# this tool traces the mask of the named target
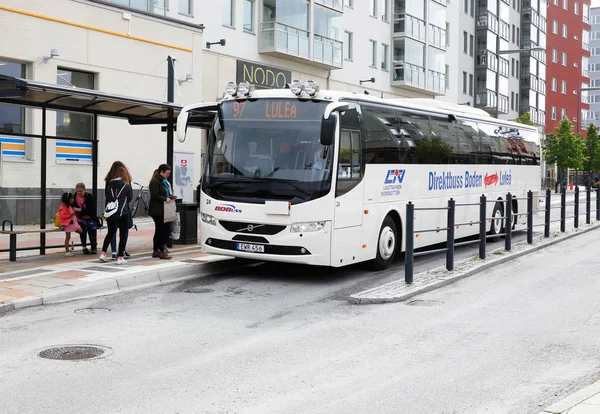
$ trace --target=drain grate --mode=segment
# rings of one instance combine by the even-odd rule
[[[105,347],[94,345],[68,345],[49,348],[43,350],[38,353],[38,356],[45,359],[71,361],[84,360],[88,360],[107,356],[109,350],[111,349]]]
[[[206,288],[194,287],[196,288],[191,288],[187,290],[184,291],[187,293],[209,293],[214,291],[214,289]]]
[[[107,308],[81,308],[83,309],[78,309],[74,311],[75,313],[80,314],[88,314],[101,313],[110,312],[111,310]]]
[[[439,305],[440,303],[439,301],[427,300],[414,300],[407,303],[408,306],[415,306],[430,307]]]

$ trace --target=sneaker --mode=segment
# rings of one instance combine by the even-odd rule
[[[112,253],[112,260],[117,260],[117,255],[116,253]]]
[[[103,262],[107,262],[108,260],[105,252],[102,252],[99,257],[99,260]]]
[[[72,257],[76,255],[72,252],[66,252],[64,256],[67,257]]]
[[[84,255],[90,255],[91,253],[91,252],[88,248],[84,248],[82,251]]]
[[[123,253],[123,257],[130,257],[131,255],[127,252],[126,251]]]
[[[117,261],[117,265],[122,265],[127,263],[127,261],[122,257],[118,257]]]

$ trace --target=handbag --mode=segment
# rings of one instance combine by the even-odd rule
[[[171,200],[164,202],[164,223],[172,222],[176,220],[176,205],[175,201]]]
[[[173,240],[179,240],[180,236],[181,225],[180,220],[180,213],[176,213],[176,219],[174,223],[172,233],[171,231],[170,238]]]

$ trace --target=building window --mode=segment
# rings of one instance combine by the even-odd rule
[[[345,34],[345,50],[344,52],[346,61],[347,60],[352,60],[353,58],[353,33],[351,32],[346,31]]]
[[[552,33],[554,34],[558,34],[558,21],[554,20],[552,24]]]
[[[517,92],[515,95],[516,96],[515,101],[515,105],[516,111],[519,111],[520,110],[520,106],[519,95]]]
[[[93,131],[93,116],[75,113],[56,111],[56,136],[68,138],[77,138],[92,139]],[[94,74],[86,72],[77,71],[59,68],[57,71],[57,84],[88,89],[94,89]],[[57,159],[60,159],[58,152]]]
[[[25,108],[17,106],[0,104],[0,133],[25,134]],[[0,147],[3,161],[12,160],[22,160],[28,158],[26,154],[26,147],[29,146],[27,138],[8,136],[0,136]],[[0,74],[13,77],[22,78],[26,78],[26,66],[23,64],[5,61],[0,61]]]
[[[556,107],[552,106],[551,109],[551,118],[552,120],[556,120]]]
[[[223,2],[222,8],[223,18],[222,24],[226,26],[233,27],[234,27],[234,0],[222,0]]]
[[[514,110],[514,99],[515,97],[514,92],[511,92],[511,111]]]
[[[474,55],[474,37],[475,36],[471,35],[469,37],[469,54],[472,58]]]
[[[473,17],[474,17],[474,15],[475,5],[474,0],[470,0],[470,16]]]
[[[377,47],[377,42],[373,40],[370,40],[371,50],[371,61],[370,66],[376,67],[377,57],[376,51]]]
[[[519,60],[516,60],[516,66],[515,70],[516,74],[516,78],[519,78],[519,64],[520,66]]]
[[[517,46],[520,46],[520,29],[518,26],[516,29],[516,42]]]
[[[353,8],[354,0],[344,0],[344,2],[345,6],[349,8]]]
[[[512,43],[516,43],[516,27],[513,23],[512,28]]]
[[[474,78],[473,74],[469,74],[469,96],[473,96],[473,92]]]
[[[388,22],[389,20],[389,13],[388,8],[389,10],[389,4],[388,0],[384,0],[383,5],[383,13],[382,20]]]
[[[567,118],[567,113],[566,109],[562,108],[561,111],[561,120]]]
[[[466,55],[467,51],[468,43],[467,44],[468,38],[468,33],[465,31],[463,31],[463,51]]]
[[[563,8],[564,10],[568,10],[568,0],[563,0]]]
[[[446,30],[446,43],[445,43],[447,47],[450,46],[450,41],[449,30],[450,26],[449,22],[446,22],[446,26],[445,24]]]
[[[467,72],[464,72],[463,70],[462,79],[463,83],[462,87],[462,91],[465,95],[467,92]]]
[[[553,49],[552,52],[552,62],[554,63],[558,63],[558,51],[555,49]]]
[[[515,59],[513,58],[511,58],[511,76],[515,77]]]
[[[167,10],[165,6],[166,0],[155,0],[151,1],[143,0],[103,0],[116,5],[117,6],[123,6],[163,16],[166,16],[166,10]],[[180,1],[179,7],[180,9],[180,13],[189,14],[191,14],[191,5],[190,8],[189,13],[185,13],[181,11],[182,5],[185,2]]]
[[[562,94],[566,94],[567,92],[567,82],[564,80],[562,80],[561,83],[561,92]]]
[[[382,44],[382,48],[381,53],[382,53],[381,60],[381,69],[386,70],[388,70],[388,49],[389,49],[388,45],[384,44]]]
[[[446,64],[445,67],[445,85],[446,89],[449,89],[450,81],[450,66]]]
[[[244,17],[243,30],[249,32],[254,32],[254,6],[255,0],[244,0]]]
[[[377,0],[370,0],[370,16],[375,17],[377,17]]]
[[[182,14],[187,15],[191,15],[193,14],[192,5],[192,0],[179,0],[179,13]]]
[[[469,10],[469,0],[464,0],[464,13],[468,14]]]
[[[574,4],[574,13],[575,15],[579,15],[579,4],[580,3],[576,2]]]
[[[557,80],[556,78],[552,78],[551,83],[551,89],[554,93],[555,92],[557,91]]]
[[[567,66],[567,54],[568,53],[564,52],[562,54],[562,64],[563,66]]]
[[[562,26],[562,36],[563,38],[567,38],[568,37],[567,30],[567,26],[568,25],[564,24]]]

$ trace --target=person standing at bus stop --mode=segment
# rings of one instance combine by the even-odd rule
[[[171,223],[165,223],[165,203],[175,202],[176,196],[172,194],[168,180],[172,168],[166,164],[161,164],[149,184],[150,197],[149,208],[149,214],[153,219],[155,226],[155,231],[153,239],[153,258],[168,259],[172,259],[165,251],[165,246],[170,233]]]
[[[105,190],[106,196],[107,208],[109,202],[117,205],[109,217],[105,211],[108,228],[108,230],[103,243],[102,250],[99,260],[103,262],[107,262],[106,252],[111,241],[115,233],[119,230],[119,242],[117,256],[117,264],[125,264],[126,261],[123,256],[126,247],[129,229],[129,204],[132,198],[132,191],[131,187],[127,181],[128,173],[124,167],[118,167],[115,176],[109,183]]]
[[[119,161],[115,161],[111,166],[110,170],[105,177],[105,197],[107,195],[106,190],[109,186],[109,184],[113,179],[117,178],[117,170],[122,167],[125,171],[125,175],[123,178],[124,181],[131,186],[132,178],[130,173],[127,167],[123,162]],[[112,260],[117,260],[117,232],[115,232],[111,240],[110,244],[112,255]],[[133,221],[131,215],[129,215],[129,228],[133,227]],[[123,257],[127,258],[131,255],[126,251],[123,252]]]

